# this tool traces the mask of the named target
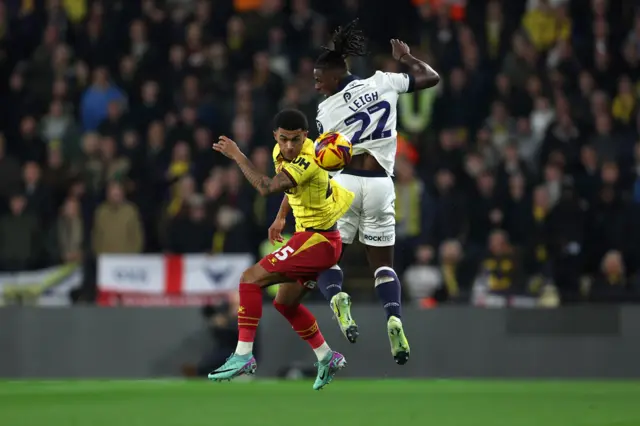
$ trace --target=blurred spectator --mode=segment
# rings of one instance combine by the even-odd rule
[[[115,101],[124,103],[125,98],[121,90],[112,84],[109,80],[109,75],[107,69],[103,67],[98,67],[93,72],[93,79],[92,84],[84,93],[80,104],[82,124],[85,131],[92,131],[97,129],[100,124],[108,115],[108,106],[110,102]]]
[[[6,151],[6,142],[4,135],[0,134],[0,199],[3,199],[13,192],[18,190],[20,186],[20,176],[21,174],[19,161],[13,157],[8,155]]]
[[[51,191],[51,200],[52,208],[57,210],[66,195],[67,189],[71,180],[72,175],[68,165],[64,163],[63,155],[60,148],[51,147],[48,152],[48,155],[46,167],[43,173],[43,186],[47,188]]]
[[[486,297],[486,303],[493,304],[493,300],[500,301],[502,297],[508,298],[514,295],[526,294],[525,280],[521,254],[511,244],[507,233],[500,230],[496,230],[489,235],[488,252],[481,264],[480,270],[474,282],[474,296],[476,303],[480,302],[482,304],[483,297]],[[499,298],[494,299],[490,296],[499,296]]]
[[[37,267],[42,246],[42,242],[40,234],[41,228],[38,223],[37,217],[26,210],[27,200],[23,195],[12,195],[9,201],[9,213],[0,217],[0,241],[10,241],[12,244],[0,244],[0,263],[3,269],[9,271],[18,271]]]
[[[566,183],[561,186],[560,198],[550,211],[548,221],[549,251],[554,260],[553,281],[570,297],[574,297],[578,287],[584,259],[584,243],[586,230],[585,226],[586,222],[585,206],[579,199],[575,190],[571,183]]]
[[[634,111],[636,107],[636,95],[630,79],[628,76],[622,76],[618,81],[618,88],[617,93],[613,100],[612,107],[612,117],[622,125],[629,125]]]
[[[42,140],[48,143],[67,141],[76,136],[75,122],[73,116],[69,111],[65,111],[63,103],[58,100],[53,100],[50,105],[48,114],[43,117],[40,123],[40,133]]]
[[[613,302],[636,301],[639,299],[640,282],[637,277],[629,276],[621,252],[613,250],[606,253],[601,262],[599,272],[588,290],[589,299],[595,301],[609,303]]]
[[[536,67],[537,55],[532,45],[530,45],[522,34],[516,33],[512,39],[512,51],[508,53],[504,60],[502,67],[502,71],[509,79],[513,84],[516,89],[520,90],[524,89],[526,82],[530,76],[535,75]]]
[[[102,177],[104,181],[117,181],[122,183],[127,178],[131,166],[129,158],[118,155],[118,148],[116,140],[113,136],[105,136],[100,139],[100,154],[102,165]]]
[[[523,212],[526,219],[521,224],[527,227],[528,230],[527,235],[521,238],[521,243],[524,247],[525,265],[527,272],[533,276],[543,276],[548,279],[551,278],[551,265],[552,253],[550,252],[549,217],[551,210],[551,203],[547,189],[543,186],[539,186],[534,189],[528,212]],[[513,221],[510,221],[512,225],[509,229],[515,232],[522,232],[522,228],[515,228]]]
[[[467,234],[469,226],[466,205],[466,200],[460,188],[456,186],[456,178],[450,170],[442,169],[436,172],[434,196],[435,194],[434,219],[431,229],[431,233],[427,236],[429,247],[438,247],[444,240],[453,239],[462,239]]]
[[[426,243],[421,235],[430,235],[433,209],[433,204],[423,182],[416,176],[414,167],[402,157],[396,160],[396,180],[395,184],[396,196],[395,206],[397,223],[396,230],[396,251],[398,255],[395,266],[397,271],[400,275],[412,261],[414,252],[418,245]]]
[[[216,163],[217,159],[211,147],[213,142],[211,133],[207,127],[199,127],[194,131],[195,148],[194,152],[193,171],[196,182],[201,185],[210,173]]]
[[[132,119],[134,119],[134,124],[138,132],[143,133],[148,129],[150,124],[154,121],[163,119],[165,111],[160,99],[160,87],[156,81],[145,81],[141,87],[140,102],[135,105],[132,109],[131,114]]]
[[[121,101],[117,100],[112,100],[108,102],[107,107],[106,117],[102,120],[97,128],[98,133],[104,136],[109,136],[118,139],[122,136],[126,123],[123,114]]]
[[[247,188],[240,171],[235,167],[229,167],[222,176],[225,182],[225,190],[222,199],[222,206],[218,209],[216,217],[216,232],[214,236],[213,245],[214,252],[253,252],[262,240],[264,235],[255,235],[252,221],[253,203],[256,197],[255,193],[251,188]],[[245,193],[250,190],[250,194]]]
[[[214,230],[213,225],[213,221],[206,216],[206,211],[203,196],[195,194],[187,202],[188,214],[174,218],[170,224],[170,231],[168,245],[168,250],[173,253],[183,254],[186,253],[199,253],[211,251],[212,247]]]
[[[468,298],[473,271],[464,261],[464,254],[460,242],[453,240],[449,240],[442,243],[439,249],[438,266],[426,266],[434,254],[423,248],[419,249],[417,256],[418,263],[407,270],[404,279],[413,297],[421,301],[424,307],[429,307],[432,302],[442,302],[463,301]]]
[[[566,8],[560,5],[554,8],[550,3],[550,0],[538,0],[534,6],[529,8],[523,18],[523,26],[528,36],[531,40],[534,46],[540,51],[546,51],[558,40],[565,40],[571,35],[571,24],[569,19],[566,14]]]
[[[37,122],[34,116],[28,115],[21,119],[19,129],[19,133],[13,146],[15,147],[15,151],[22,162],[26,162],[28,161],[42,164],[46,156],[46,145],[40,138],[37,131]]]
[[[489,172],[482,172],[476,181],[476,192],[470,202],[474,207],[469,216],[469,223],[468,242],[474,254],[483,250],[488,237],[492,229],[502,226],[504,218],[504,213],[501,198],[496,187],[495,177]]]
[[[224,173],[222,169],[214,169],[209,177],[203,182],[203,193],[206,212],[207,217],[215,218],[217,216],[217,212],[221,205],[220,198],[222,197],[224,189],[224,181],[222,176]]]
[[[130,202],[126,200],[122,185],[116,182],[110,182],[107,188],[107,200],[96,209],[92,233],[93,251],[96,255],[108,253],[139,253],[143,250],[144,238],[143,231],[137,207]]]
[[[512,242],[518,246],[525,244],[529,236],[530,230],[531,212],[532,208],[530,199],[527,192],[526,181],[523,175],[519,173],[515,173],[505,178],[508,183],[508,187],[506,193],[504,227],[511,237]]]
[[[53,219],[52,214],[53,202],[51,189],[42,181],[42,174],[40,166],[35,162],[26,162],[23,168],[23,193],[26,197],[27,205],[26,210],[35,215],[44,223],[49,223]]]
[[[84,236],[84,227],[81,215],[79,201],[73,198],[68,198],[63,205],[55,228],[56,234],[56,253],[62,262],[80,262],[83,258]]]

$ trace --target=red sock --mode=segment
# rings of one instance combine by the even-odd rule
[[[299,336],[304,340],[308,342],[314,350],[324,344],[325,340],[318,326],[314,315],[304,306],[300,304],[293,306],[289,306],[278,303],[274,300],[273,305],[288,321]]]
[[[238,313],[238,319],[239,341],[244,342],[254,342],[257,329],[262,313],[262,291],[260,286],[254,284],[240,283],[239,288],[239,295],[240,297]]]

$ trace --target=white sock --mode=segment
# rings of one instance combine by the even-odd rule
[[[246,355],[252,353],[253,346],[253,342],[246,342],[238,341],[237,346],[235,352],[235,354],[240,355]]]
[[[331,350],[327,343],[325,341],[322,345],[317,348],[314,349],[315,354],[316,354],[318,361],[322,361],[331,351]]]

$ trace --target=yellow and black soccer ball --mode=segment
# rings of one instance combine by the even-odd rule
[[[328,171],[337,171],[342,169],[351,162],[352,154],[352,145],[349,139],[343,135],[337,132],[327,132],[319,136],[315,141],[315,158],[318,165]]]

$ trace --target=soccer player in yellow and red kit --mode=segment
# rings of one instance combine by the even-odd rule
[[[247,179],[263,196],[273,193],[284,192],[282,213],[291,209],[296,220],[296,232],[286,245],[262,259],[243,273],[239,287],[240,305],[238,316],[239,340],[236,350],[223,366],[208,375],[211,380],[228,380],[243,374],[253,374],[258,366],[251,352],[262,310],[262,288],[279,283],[278,291],[273,305],[290,323],[299,336],[310,344],[318,358],[318,374],[313,387],[317,390],[329,383],[337,371],[346,365],[344,355],[330,349],[323,337],[312,313],[299,303],[308,289],[304,283],[316,281],[318,273],[332,266],[339,260],[343,245],[335,222],[349,209],[355,195],[331,180],[327,172],[315,163],[314,142],[307,138],[308,124],[305,114],[296,110],[284,110],[276,115],[274,125],[274,136],[277,142],[273,154],[277,175],[272,178],[261,175],[234,142],[223,135],[213,146],[214,150],[222,153],[236,162]]]

